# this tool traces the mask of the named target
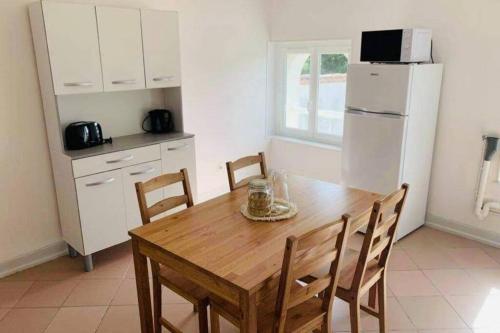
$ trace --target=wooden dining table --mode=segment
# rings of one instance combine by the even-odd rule
[[[292,235],[299,235],[336,220],[346,213],[354,217],[371,208],[375,200],[383,198],[380,194],[345,187],[330,183],[297,176],[289,176],[288,184],[291,201],[298,205],[298,214],[291,219],[272,223],[250,221],[240,213],[240,206],[247,201],[247,188],[242,188],[196,205],[128,232],[132,240],[137,289],[142,333],[153,333],[153,324],[148,274],[147,258],[165,265],[205,288],[210,292],[238,306],[241,312],[241,332],[257,332],[257,307],[261,292],[278,280],[283,259],[286,238]],[[350,231],[351,235],[364,226],[363,225],[352,225]]]

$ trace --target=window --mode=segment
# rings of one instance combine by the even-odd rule
[[[350,41],[327,41],[323,42],[286,42],[274,44],[275,84],[275,132],[280,135],[310,140],[323,143],[340,144],[342,137],[346,90],[346,80],[350,49]]]

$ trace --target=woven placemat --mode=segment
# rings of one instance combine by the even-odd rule
[[[243,216],[250,220],[264,222],[274,222],[292,218],[298,213],[298,209],[295,203],[288,203],[289,209],[287,212],[283,213],[272,212],[271,215],[263,217],[259,217],[251,215],[248,211],[248,204],[246,203],[241,206],[240,210]],[[286,202],[275,198],[275,203],[286,203]]]

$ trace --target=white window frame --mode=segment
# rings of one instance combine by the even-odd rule
[[[319,78],[319,71],[320,55],[327,53],[347,53],[348,63],[350,62],[351,50],[351,40],[328,40],[326,41],[286,42],[272,42],[272,53],[274,68],[274,93],[275,99],[273,107],[274,113],[274,130],[275,134],[292,138],[340,146],[343,138],[339,136],[325,134],[317,132],[317,109]],[[311,80],[309,96],[310,100],[308,107],[309,116],[308,129],[306,130],[295,129],[286,127],[286,84],[287,66],[286,55],[293,52],[302,53],[306,52],[311,54]]]

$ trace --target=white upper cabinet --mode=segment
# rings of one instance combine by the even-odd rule
[[[144,68],[141,29],[141,24],[140,11],[136,9],[109,7],[100,7],[96,7],[97,15],[97,21],[101,54],[103,82],[104,86],[104,91],[114,91],[140,89],[145,89]]]
[[[146,88],[152,88],[173,87],[180,86],[181,82],[180,75],[180,59],[178,21],[178,12],[150,10],[141,10],[142,28],[146,82]]]
[[[103,91],[101,71],[101,66],[95,8],[93,5],[60,3],[43,1],[42,6],[48,48],[55,95],[98,92]]]

